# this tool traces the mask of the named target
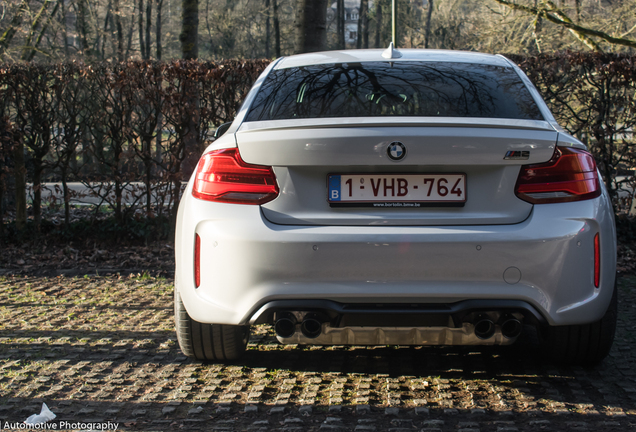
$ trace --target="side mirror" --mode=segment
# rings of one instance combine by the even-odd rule
[[[214,138],[217,139],[223,135],[229,128],[231,126],[232,122],[228,122],[224,123],[217,128],[214,134]]]

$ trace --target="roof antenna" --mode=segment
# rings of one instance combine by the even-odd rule
[[[397,48],[396,39],[396,29],[397,9],[396,0],[392,0],[392,41],[393,45]]]
[[[394,46],[392,41],[389,46],[386,50],[382,52],[382,57],[384,58],[391,59],[400,58],[402,57],[402,53],[396,49],[395,50]]]
[[[402,55],[395,46],[396,40],[396,21],[397,11],[396,0],[392,0],[392,41],[387,49],[382,53],[382,57],[390,59],[403,57]]]

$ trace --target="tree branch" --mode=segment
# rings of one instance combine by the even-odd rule
[[[621,45],[636,48],[636,41],[629,39],[613,37],[604,32],[584,27],[574,23],[561,11],[556,6],[552,1],[548,0],[546,4],[550,5],[551,9],[530,7],[505,0],[494,0],[497,2],[513,9],[520,10],[533,15],[540,15],[546,19],[554,23],[562,26],[568,29],[582,42],[587,46],[597,51],[602,51],[595,41],[589,37],[592,36],[602,39],[612,44]]]
[[[33,58],[34,53],[36,46],[32,45],[33,37],[35,36],[37,27],[39,26],[41,20],[49,5],[52,0],[45,0],[42,5],[33,22],[32,23],[22,54],[21,59],[27,61]],[[43,32],[48,25],[51,16],[53,16],[57,11],[57,7],[59,4],[59,0],[54,10],[47,20],[47,24],[42,27]]]
[[[16,13],[12,19],[6,31],[0,37],[0,48],[2,48],[2,51],[6,50],[8,46],[16,32],[16,28],[21,24],[23,15],[28,9],[28,5],[27,0],[23,0],[19,7],[17,8]]]

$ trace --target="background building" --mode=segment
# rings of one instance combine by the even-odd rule
[[[345,40],[346,48],[355,48],[358,35],[358,22],[360,18],[359,10],[360,4],[360,0],[344,0],[344,7],[345,11],[344,16]],[[332,2],[327,12],[327,29],[329,42],[337,41],[337,2]],[[374,1],[370,0],[369,3],[369,10],[372,10]]]

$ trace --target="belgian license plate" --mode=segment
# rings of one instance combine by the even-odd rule
[[[449,206],[463,206],[466,201],[466,174],[455,174],[441,173],[439,174],[332,174],[328,176],[328,201],[331,206],[400,207]]]

